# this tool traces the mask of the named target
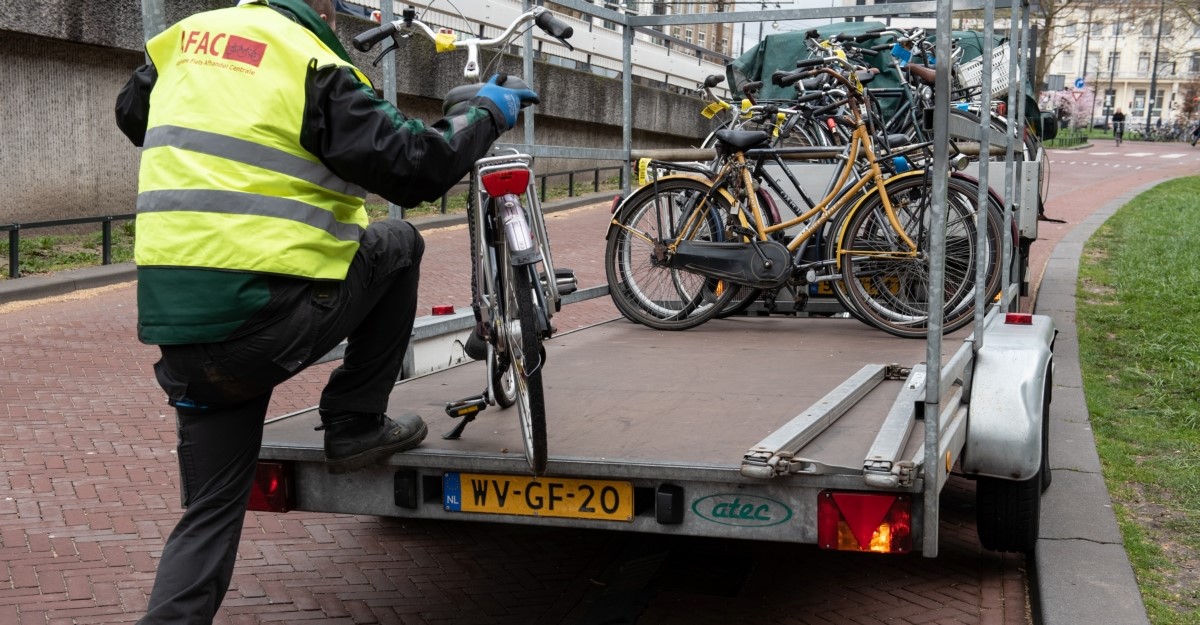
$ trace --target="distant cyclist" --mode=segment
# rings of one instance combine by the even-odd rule
[[[1126,117],[1120,108],[1117,108],[1112,117],[1113,131],[1115,140],[1118,147],[1123,141],[1123,134],[1125,129]]]

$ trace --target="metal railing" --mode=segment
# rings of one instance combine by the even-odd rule
[[[112,263],[112,222],[117,221],[127,221],[136,218],[135,214],[116,215],[55,220],[0,225],[0,231],[7,231],[9,244],[8,257],[9,268],[7,276],[11,279],[20,277],[20,233],[25,230],[85,224],[100,223],[102,233],[101,256],[102,264],[107,265]]]
[[[601,167],[543,174],[540,178],[540,200],[545,203],[547,196],[547,180],[552,177],[559,178],[566,175],[568,179],[568,197],[575,197],[575,184],[577,175],[592,174],[592,192],[600,192],[601,178],[601,172],[612,170],[617,171],[618,186],[623,187],[627,167],[622,165],[614,165],[616,166]]]
[[[103,265],[112,264],[112,223],[116,221],[126,221],[135,219],[136,214],[114,215],[19,223],[0,225],[0,232],[8,232],[9,249],[8,254],[8,278],[13,279],[21,277],[20,266],[20,240],[22,231],[44,228],[100,223],[102,231],[101,260]],[[568,186],[567,197],[576,197],[576,180],[590,174],[592,191],[599,192],[602,180],[600,173],[613,170],[617,171],[618,187],[623,186],[627,169],[620,165],[608,166],[543,174],[540,178],[540,200],[546,201],[548,186],[547,179],[566,177]],[[440,203],[440,212],[445,215],[448,211],[447,197],[454,194],[453,191],[442,196]]]
[[[599,192],[602,180],[601,172],[613,170],[617,172],[618,186],[623,188],[627,171],[627,167],[620,165],[607,166],[559,172],[551,172],[539,175],[539,198],[542,202],[546,202],[548,191],[548,179],[555,178],[567,177],[568,192],[567,197],[576,197],[576,182],[577,178],[587,174],[591,174],[592,192]],[[449,197],[467,192],[467,183],[459,183],[439,199],[439,212],[446,215],[449,211]],[[404,209],[401,213],[402,218],[407,218],[408,210]]]
[[[1088,137],[1087,133],[1079,129],[1072,129],[1059,132],[1055,138],[1045,142],[1045,147],[1050,148],[1064,148],[1080,146],[1087,143]]]

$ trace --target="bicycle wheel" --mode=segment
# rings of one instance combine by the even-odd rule
[[[877,194],[857,209],[849,219],[841,245],[843,286],[866,322],[894,335],[909,338],[921,338],[927,333],[930,290],[929,268],[931,195],[925,176],[915,176],[884,186],[900,224],[917,245],[917,255],[911,258],[900,253],[907,250],[886,216],[881,195]],[[989,296],[1000,265],[999,224],[987,210],[987,234],[984,247],[979,249],[975,221],[977,198],[972,192],[976,189],[965,182],[951,179],[948,184],[946,226],[946,258],[943,285],[943,332],[953,332],[973,320],[976,284],[975,275],[977,254],[986,255],[987,279],[983,287]]]
[[[665,243],[674,239],[692,216],[710,188],[704,181],[688,178],[673,178],[643,187],[626,200],[610,227],[605,259],[610,296],[621,313],[631,320],[658,330],[682,330],[695,327],[709,320],[725,307],[738,290],[735,285],[671,267],[663,259]],[[697,218],[691,241],[721,241],[724,221],[731,209],[719,194],[708,201],[708,208]]]
[[[544,358],[541,342],[539,313],[534,292],[533,266],[526,265],[514,267],[508,260],[508,254],[501,254],[504,300],[503,319],[504,325],[503,334],[506,344],[509,363],[508,372],[515,396],[525,453],[533,473],[538,476],[545,472],[547,457],[545,406],[542,379],[542,369]]]

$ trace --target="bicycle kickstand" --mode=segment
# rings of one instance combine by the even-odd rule
[[[442,436],[443,440],[459,439],[467,424],[475,420],[476,415],[487,407],[487,401],[486,394],[482,394],[455,401],[448,402],[445,407],[446,414],[453,418],[462,419],[451,430]]]

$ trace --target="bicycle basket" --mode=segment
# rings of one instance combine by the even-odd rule
[[[1005,43],[994,47],[992,57],[992,97],[996,98],[1007,94],[1009,83],[1009,44]],[[983,60],[982,56],[970,61],[959,64],[956,68],[959,86],[963,88],[982,88]]]

